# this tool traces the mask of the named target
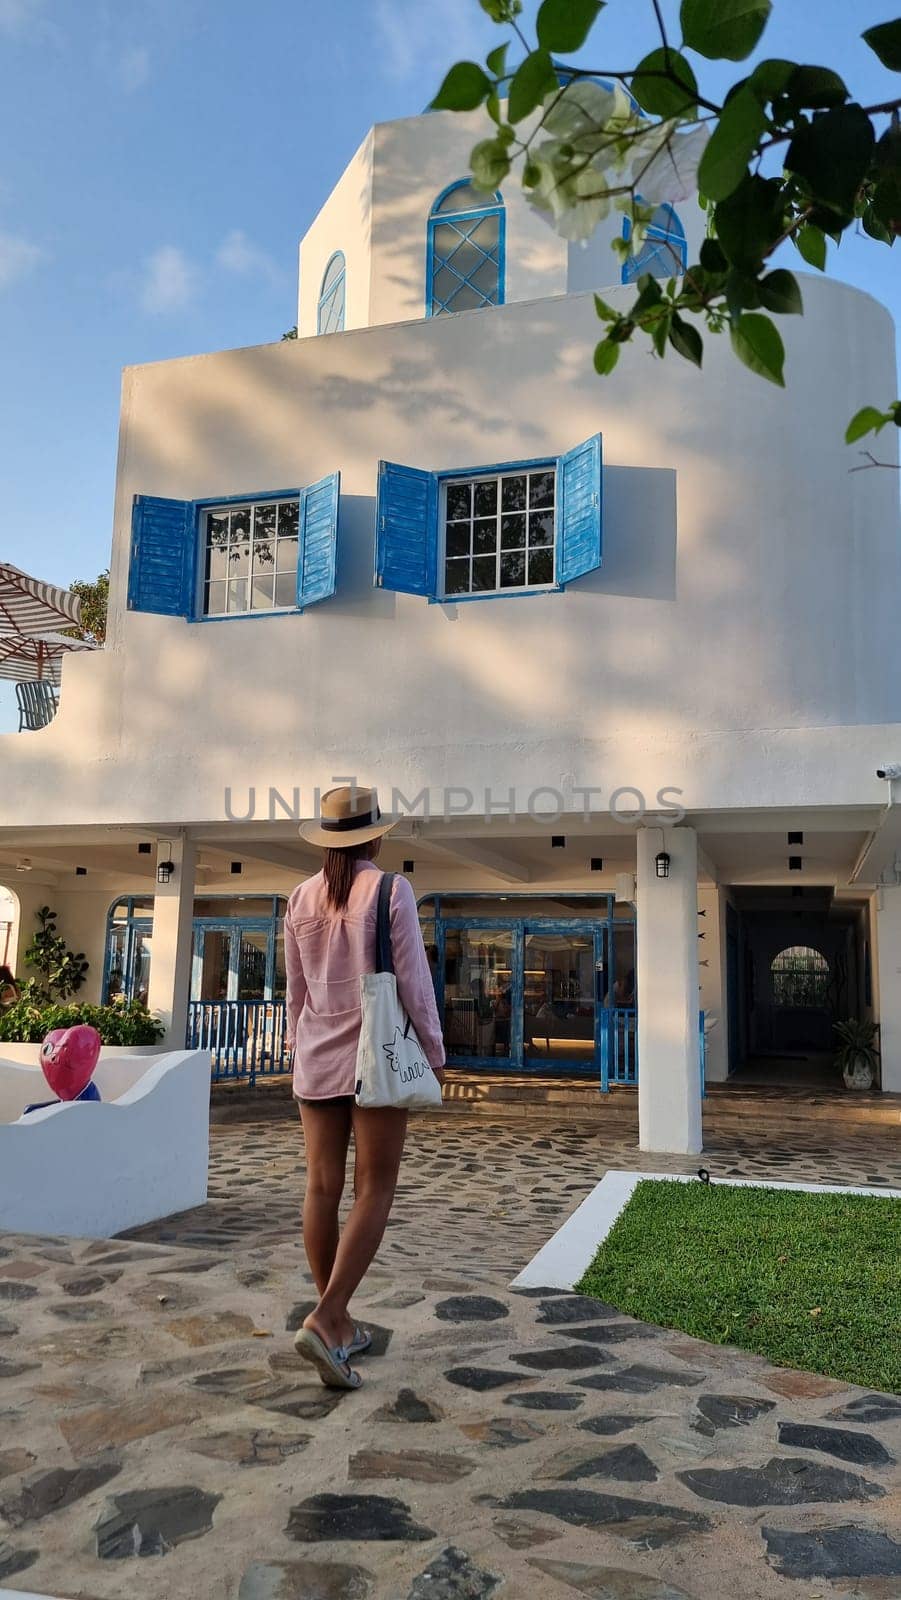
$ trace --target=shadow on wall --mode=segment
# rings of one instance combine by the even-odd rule
[[[327,717],[351,676],[335,658],[351,642],[332,622],[382,620],[396,609],[395,596],[372,596],[375,463],[382,456],[435,469],[558,453],[600,430],[617,465],[608,469],[605,566],[558,596],[455,608],[468,633],[441,627],[437,607],[419,660],[408,659],[426,636],[412,627],[403,671],[415,668],[421,716],[398,731],[398,748],[438,745],[448,734],[440,719],[447,676],[469,687],[477,722],[517,760],[524,736],[552,739],[573,728],[586,740],[625,726],[637,736],[735,724],[736,718],[766,715],[765,727],[845,720],[855,684],[841,653],[813,652],[801,664],[812,682],[798,687],[793,632],[783,627],[785,578],[809,577],[809,543],[789,537],[799,508],[784,492],[784,461],[799,445],[800,425],[793,397],[754,389],[754,429],[748,437],[748,384],[727,348],[711,348],[704,374],[626,351],[612,386],[596,378],[589,355],[597,326],[590,297],[554,300],[340,336],[264,346],[138,369],[127,375],[128,476],[119,487],[110,651],[65,665],[60,715],[50,729],[8,741],[11,791],[23,793],[39,768],[42,791],[65,790],[68,815],[134,814],[148,767],[156,771],[155,794],[171,769],[181,794],[187,772],[194,794],[219,788],[223,748],[198,742],[186,757],[172,730],[224,697],[242,750],[270,754],[277,734],[289,734],[298,752],[339,750],[342,739]],[[123,611],[132,492],[194,497],[247,493],[311,481],[340,466],[345,490],[338,595],[302,617],[198,627]],[[752,477],[736,468],[767,447],[773,468],[753,479],[759,550],[734,537],[738,488],[747,493]],[[833,463],[822,473],[843,526],[854,500],[885,491]],[[679,460],[681,578],[689,622],[674,640],[670,627],[675,587],[676,515],[673,473],[643,463]],[[829,350],[819,351],[816,323],[791,331],[792,359],[806,361],[825,392]],[[364,642],[368,660],[386,659],[396,673],[405,642],[381,629]],[[90,678],[114,701],[102,736],[95,734]],[[376,717],[384,710],[370,681],[360,685],[358,665],[351,695]],[[774,600],[762,608],[760,571],[765,569]],[[743,684],[759,685],[757,714]],[[832,308],[835,284],[815,292]],[[226,629],[228,652],[208,642]],[[254,643],[245,665],[242,638]]]
[[[676,474],[670,469],[608,467],[604,468],[604,559],[600,569],[576,581],[573,587],[584,593],[673,602],[676,595]],[[340,505],[336,594],[327,603],[329,617],[391,618],[396,614],[398,596],[392,591],[374,589],[377,501],[375,496],[343,494]],[[505,625],[511,620],[506,602],[529,606],[535,597],[523,597],[514,592],[493,602],[502,607]],[[446,602],[439,611],[447,620],[456,620],[470,609],[471,602]]]

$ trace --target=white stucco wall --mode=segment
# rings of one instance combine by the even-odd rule
[[[315,335],[318,298],[324,270],[335,251],[343,250],[347,263],[347,329],[420,319],[425,316],[427,225],[434,201],[451,183],[468,178],[470,151],[491,130],[485,113],[462,114],[433,113],[377,125],[359,148],[300,244],[299,335]],[[586,244],[568,245],[526,201],[517,170],[504,185],[506,244],[505,298],[509,302],[546,298],[565,293],[607,289],[621,282],[621,265],[611,248],[611,240],[622,233],[622,214],[614,212]],[[704,216],[694,198],[677,208],[688,242],[690,259],[695,259],[705,232]]]
[[[298,334],[301,338],[316,334],[318,306],[324,272],[332,256],[339,250],[344,253],[346,266],[346,295],[345,326],[348,330],[369,326],[370,313],[373,133],[369,133],[352,159],[301,242],[299,260]]]
[[[612,383],[597,379],[590,360],[598,330],[591,296],[571,297],[129,369],[124,386],[108,649],[64,663],[60,716],[42,733],[0,739],[0,823],[221,819],[224,787],[314,785],[353,767],[389,788],[459,783],[502,791],[555,783],[683,787],[688,807],[882,803],[875,765],[897,753],[901,572],[897,483],[890,472],[852,474],[841,436],[850,413],[895,384],[893,328],[885,309],[847,286],[805,276],[806,317],[784,321],[790,388],[783,394],[740,368],[725,343],[709,339],[704,374],[672,358],[660,364],[643,348],[626,351]],[[605,437],[605,564],[561,594],[442,606],[372,588],[378,457],[441,470],[559,453],[600,429]],[[340,467],[342,478],[337,595],[302,615],[198,624],[125,610],[132,499],[136,492],[200,499],[313,481]]]
[[[53,1099],[40,1068],[4,1061],[0,1044],[0,1230],[77,1237],[109,1237],[125,1229],[202,1204],[206,1200],[209,1141],[210,1056],[206,1051],[180,1051],[143,1061],[136,1070],[126,1059],[98,1068],[97,1077],[104,1102],[57,1104],[21,1117],[24,1105]]]

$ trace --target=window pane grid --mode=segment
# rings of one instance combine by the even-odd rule
[[[328,264],[321,287],[317,315],[317,334],[326,334],[343,331],[345,326],[346,302],[346,265],[343,253],[338,252]]]
[[[476,593],[498,593],[529,587],[547,587],[554,584],[555,474],[553,467],[448,483],[445,489],[444,546],[445,597]]]
[[[461,185],[436,204],[429,225],[430,292],[428,310],[431,316],[500,304],[503,298],[502,283],[503,204],[499,199],[474,209],[467,209],[479,195],[467,185]]]
[[[644,243],[638,253],[629,257],[624,263],[622,275],[624,283],[633,283],[646,274],[662,279],[682,275],[687,268],[687,243],[679,219],[668,204],[658,207],[646,231]],[[624,238],[630,239],[631,230],[627,219],[624,225]]]
[[[223,616],[291,608],[296,604],[298,552],[299,500],[212,510],[206,515],[203,616]]]

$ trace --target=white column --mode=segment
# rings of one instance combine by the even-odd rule
[[[191,839],[177,838],[157,846],[157,864],[168,858],[175,866],[168,884],[156,883],[155,887],[148,1009],[162,1020],[166,1029],[160,1048],[184,1049],[191,976],[191,953],[195,881],[196,847]]]
[[[881,1072],[882,1089],[889,1092],[901,1093],[901,886],[887,886],[879,889],[876,898],[876,923],[878,1019],[880,1023]]]
[[[692,828],[640,829],[637,838],[637,975],[639,1142],[641,1150],[695,1155],[702,1150],[699,1038],[697,836]],[[669,877],[657,877],[655,858],[663,850],[670,856]]]

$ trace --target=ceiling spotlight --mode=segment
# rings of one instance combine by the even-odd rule
[[[17,860],[16,869],[18,873],[26,873],[32,871],[32,863],[31,858],[22,857]]]

